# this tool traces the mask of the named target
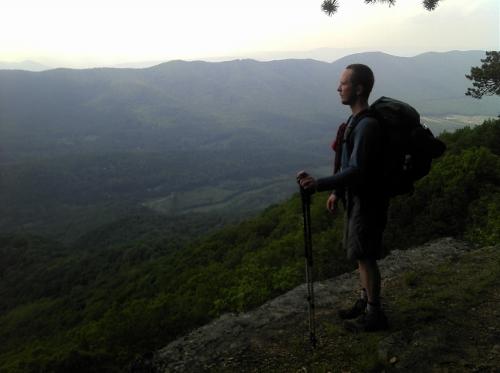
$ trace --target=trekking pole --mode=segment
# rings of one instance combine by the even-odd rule
[[[305,256],[306,268],[306,279],[308,294],[307,299],[308,303],[309,323],[309,336],[311,345],[314,349],[316,347],[315,320],[315,311],[313,277],[313,267],[312,244],[312,240],[310,210],[311,196],[301,187],[301,195],[303,215],[304,235]]]

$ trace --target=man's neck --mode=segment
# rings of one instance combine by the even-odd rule
[[[351,107],[352,115],[354,116],[365,110],[369,108],[368,101],[366,100],[359,100],[352,104]]]

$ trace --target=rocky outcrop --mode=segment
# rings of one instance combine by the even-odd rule
[[[307,317],[307,304],[306,300],[307,290],[304,284],[276,298],[249,312],[240,314],[227,314],[175,341],[155,353],[142,367],[148,366],[148,370],[158,372],[191,372],[222,369],[229,367],[241,367],[251,362],[247,359],[257,358],[255,352],[262,345],[266,344],[266,348],[275,341],[280,341],[286,331],[295,328],[298,333],[308,334],[303,322]],[[447,262],[453,262],[471,249],[466,243],[450,238],[444,238],[416,248],[402,251],[394,251],[380,263],[381,276],[387,281],[403,272],[418,268],[432,267]],[[327,309],[337,309],[347,299],[351,299],[359,287],[358,272],[352,272],[324,281],[315,283],[315,297],[318,315]],[[379,353],[390,360],[391,344],[398,344],[398,335],[388,337],[381,345]],[[419,336],[423,339],[438,337]],[[251,349],[253,354],[246,354]]]

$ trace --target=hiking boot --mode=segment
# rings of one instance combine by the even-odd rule
[[[368,312],[353,321],[346,321],[343,326],[348,330],[352,332],[372,332],[386,330],[389,328],[388,322],[384,312],[380,309]]]
[[[367,304],[367,300],[362,298],[359,298],[354,304],[351,308],[346,309],[342,309],[338,311],[338,314],[341,319],[353,319],[364,314],[366,309]]]

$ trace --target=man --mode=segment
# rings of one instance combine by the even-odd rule
[[[340,157],[340,169],[332,176],[317,180],[303,171],[297,175],[298,182],[305,191],[310,193],[333,190],[327,201],[327,210],[334,212],[339,200],[345,201],[346,215],[344,245],[349,259],[357,261],[362,288],[360,297],[351,308],[339,311],[339,316],[343,319],[357,319],[353,322],[346,322],[346,327],[358,331],[374,331],[388,329],[388,323],[381,307],[380,298],[381,278],[377,262],[382,255],[382,237],[387,219],[388,198],[384,195],[377,170],[380,169],[381,135],[378,121],[371,116],[367,115],[369,106],[368,99],[374,84],[373,72],[368,66],[360,64],[351,64],[345,69],[340,78],[340,83],[337,90],[342,103],[350,106],[352,114],[347,123],[344,134],[335,141],[340,147],[335,156]]]

